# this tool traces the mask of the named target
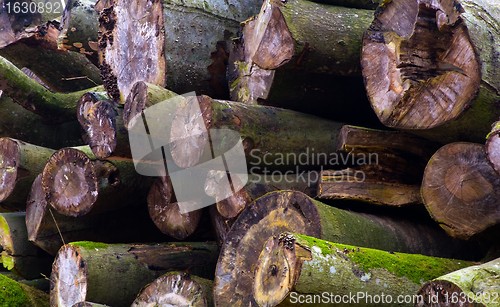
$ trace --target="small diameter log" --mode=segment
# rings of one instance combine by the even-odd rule
[[[487,135],[486,150],[488,159],[491,164],[496,171],[500,174],[500,121],[496,121],[492,126],[491,132]]]
[[[247,158],[247,162],[251,171],[257,173],[264,173],[274,169],[292,169],[298,173],[300,168],[313,169],[328,163],[328,159],[319,158],[318,154],[325,156],[335,151],[335,145],[341,124],[298,112],[278,108],[224,101],[212,99],[206,96],[199,96],[198,99],[191,98],[186,100],[186,104],[178,109],[172,123],[172,128],[170,132],[171,148],[171,154],[174,162],[180,167],[190,167],[200,162],[201,157],[209,155],[207,151],[207,134],[197,131],[209,131],[213,129],[230,129],[240,134]],[[212,142],[219,153],[231,148],[235,144],[219,144],[223,141],[212,136]],[[202,122],[199,118],[199,109],[206,127],[200,126]],[[300,166],[299,157],[307,162]],[[216,147],[232,146],[228,148],[216,148]]]
[[[198,307],[207,306],[213,306],[213,299],[212,295],[213,285],[212,281],[182,272],[169,272],[153,281],[142,289],[140,293],[132,304],[132,307],[149,306],[194,306]]]
[[[422,204],[420,193],[421,180],[425,166],[428,160],[438,147],[434,143],[407,133],[391,131],[383,131],[345,125],[341,130],[339,137],[338,150],[343,151],[349,160],[362,162],[342,170],[328,170],[322,171],[319,186],[319,197],[327,199],[348,199],[364,201],[374,204],[393,206],[397,207],[416,204]]]
[[[358,302],[362,305],[370,305],[375,304],[369,297],[385,295],[394,299],[400,295],[412,295],[417,292],[423,281],[427,281],[452,271],[473,265],[472,262],[412,254],[396,253],[329,242],[299,234],[284,233],[276,237],[269,238],[260,254],[255,271],[255,280],[253,286],[253,297],[258,306],[275,306],[284,300],[292,291],[303,294],[320,294],[325,292],[340,296],[348,296],[353,293],[365,293],[366,297]],[[403,305],[414,306],[408,303]]]
[[[99,13],[99,23],[98,52],[101,74],[108,95],[115,101],[124,102],[135,82],[140,80],[161,86],[165,86],[165,33],[162,1],[154,0],[101,0],[96,5],[96,9]]]
[[[500,258],[492,261],[482,264],[465,268],[434,279],[423,286],[418,293],[423,299],[423,300],[414,305],[417,307],[432,306],[481,306],[490,307],[499,306],[500,302],[500,290],[498,281],[500,277]]]
[[[42,171],[51,155],[55,152],[54,150],[34,145],[10,138],[2,137],[0,140],[0,208],[13,211],[24,211],[26,206],[26,200],[32,184],[37,175]]]
[[[81,133],[79,125],[76,120],[63,123],[57,125],[46,121],[45,119],[25,109],[4,94],[0,99],[0,131],[0,136],[10,137],[41,146],[51,148],[58,148],[70,146],[76,146],[82,144]]]
[[[124,158],[115,157],[107,160],[96,160],[87,146],[79,149],[65,148],[57,151],[51,156],[42,173],[41,183],[49,204],[61,214],[74,217],[85,215],[92,211],[96,213],[139,204],[144,200],[151,183],[149,179],[141,176],[136,172],[132,160]]]
[[[34,80],[29,77],[11,63],[4,58],[0,58],[0,86],[3,92],[24,108],[41,116],[46,120],[54,124],[71,121],[75,119],[76,113],[76,106],[78,101],[83,94],[89,91],[102,91],[102,87],[97,87],[87,90],[68,93],[52,93]]]
[[[98,58],[97,54],[98,48],[97,36],[98,30],[98,14],[94,8],[96,2],[92,0],[68,0],[62,14],[61,23],[61,29],[57,41],[58,49],[63,50],[67,50],[77,52],[85,55],[94,63],[98,64]]]
[[[469,238],[500,222],[500,177],[488,162],[483,145],[470,143],[453,143],[444,146],[435,153],[430,160],[425,170],[422,185],[422,195],[425,206],[432,217],[450,236],[465,239]]]
[[[157,178],[151,187],[147,199],[149,215],[154,223],[162,233],[166,234],[176,239],[181,240],[185,239],[194,233],[198,227],[202,214],[202,209],[192,211],[185,213],[181,213],[179,205],[176,200],[172,185],[170,178],[167,176],[165,177]]]
[[[43,250],[52,255],[56,255],[59,248],[67,242],[85,240],[98,240],[109,243],[129,243],[141,241],[155,242],[165,240],[165,236],[160,233],[151,221],[145,209],[141,206],[117,211],[107,212],[96,215],[90,215],[75,217],[70,217],[60,214],[48,205],[41,184],[41,174],[34,181],[27,204],[26,213],[26,223],[28,235],[28,239]]]
[[[131,157],[130,147],[128,134],[123,124],[123,109],[116,103],[108,99],[107,94],[88,92],[82,96],[78,102],[77,111],[77,118],[84,132],[84,138],[90,147],[94,155],[99,159],[104,159],[112,155],[123,157]]]
[[[50,273],[50,268],[53,258],[27,240],[28,238],[24,213],[2,213],[0,216],[0,244],[1,250],[0,259],[3,264],[3,267],[14,272],[25,279],[37,279]]]
[[[15,281],[7,277],[0,274],[0,289],[3,289],[0,293],[0,305],[5,306],[21,306],[44,307],[49,307],[49,295],[39,290]]]
[[[285,2],[266,0],[259,14],[254,20],[250,20],[245,23],[242,36],[233,47],[230,62],[230,86],[231,98],[238,101],[255,103],[261,100],[267,100],[272,90],[281,87],[273,82],[283,79],[281,75],[296,76],[287,79],[299,78],[303,82],[308,79],[300,76],[315,73],[341,75],[360,75],[360,69],[359,62],[362,36],[372,20],[373,11],[348,8],[321,4],[305,0],[293,0]]]
[[[242,212],[227,234],[225,243],[222,248],[217,265],[214,288],[214,302],[220,306],[257,306],[252,297],[252,290],[254,282],[253,276],[259,254],[268,238],[286,231],[301,233],[340,243],[380,249],[393,252],[399,252],[420,253],[432,256],[449,257],[467,257],[465,253],[474,251],[468,247],[463,247],[466,243],[451,239],[437,227],[421,224],[411,223],[400,218],[380,217],[367,214],[349,212],[328,206],[308,197],[302,193],[291,191],[279,191],[269,193],[256,200]]]
[[[51,306],[69,306],[82,301],[90,301],[113,306],[130,306],[142,287],[169,271],[176,270],[189,270],[192,274],[210,275],[213,271],[217,256],[217,247],[215,243],[167,243],[152,245],[139,244],[133,245],[116,244],[114,245],[90,242],[75,242],[66,245],[61,248],[54,262],[51,277],[52,287],[50,296]]]
[[[500,83],[499,64],[495,55],[500,52],[500,35],[497,30],[500,26],[500,10],[490,1],[472,0],[461,1],[461,5],[452,0],[442,1],[438,3],[428,0],[405,0],[391,2],[383,5],[377,13],[375,19],[363,38],[362,65],[367,93],[373,108],[382,123],[387,126],[402,129],[418,130],[417,133],[441,142],[447,142],[460,140],[481,142],[489,130],[488,125],[499,118]]]

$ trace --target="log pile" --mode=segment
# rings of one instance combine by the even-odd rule
[[[4,1],[0,17],[0,200],[0,306],[270,306],[304,303],[336,303],[372,305],[383,298],[391,306],[499,306],[500,156],[500,8],[487,0],[405,0],[376,2],[364,0],[97,0],[68,0],[65,6],[38,0]],[[359,293],[355,301],[341,299]],[[25,5],[31,12],[19,13]]]

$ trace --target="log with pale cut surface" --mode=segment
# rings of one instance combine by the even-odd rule
[[[25,279],[38,279],[50,273],[50,268],[53,258],[42,250],[29,242],[28,237],[25,217],[25,213],[18,212],[16,213],[0,213],[0,249],[1,247],[0,261],[6,269],[14,272]]]
[[[151,183],[150,178],[140,176],[135,170],[133,160],[125,158],[113,157],[106,160],[96,160],[88,146],[77,149],[71,148],[64,148],[55,152],[50,158],[43,171],[41,182],[49,204],[57,211],[62,214],[75,217],[85,215],[92,211],[94,213],[113,210],[130,206],[137,206],[144,202]]]
[[[98,240],[109,243],[125,243],[143,241],[155,242],[165,240],[165,236],[159,232],[151,221],[144,207],[136,207],[125,210],[106,212],[96,215],[88,215],[76,217],[71,217],[60,214],[48,205],[41,184],[41,174],[35,180],[32,186],[26,207],[26,223],[28,235],[28,239],[43,250],[52,255],[56,255],[59,248],[67,242],[86,240]]]
[[[302,76],[314,73],[341,75],[360,75],[359,63],[362,34],[368,27],[372,18],[372,11],[333,6],[301,0],[295,0],[283,2],[266,0],[259,15],[254,19],[245,22],[242,37],[233,45],[233,49],[230,55],[230,83],[231,98],[238,101],[255,103],[262,100],[267,100],[272,92],[283,90],[288,91],[289,81],[299,78],[301,82],[308,82]],[[295,76],[287,80],[280,75]]]
[[[131,88],[138,81],[144,81],[161,86],[165,86],[165,31],[162,1],[154,0],[143,1],[139,0],[100,0],[95,7],[99,14],[99,21],[98,54],[101,74],[107,93],[113,100],[123,103],[130,92]]]
[[[201,219],[202,211],[201,209],[192,211],[185,213],[181,213],[180,208],[175,196],[170,178],[167,176],[156,179],[151,188],[147,197],[148,208],[149,214],[154,223],[162,233],[166,234],[178,240],[182,240],[188,237],[195,232]]]
[[[412,295],[417,292],[423,281],[427,281],[449,272],[473,265],[473,262],[411,254],[397,253],[330,242],[299,234],[283,233],[278,236],[269,238],[261,252],[256,267],[253,288],[253,297],[259,306],[276,306],[288,297],[291,292],[306,294],[321,294],[325,292],[340,296],[348,296],[353,293],[363,293],[367,296],[387,295],[394,298],[400,295]],[[362,305],[370,305],[369,301],[361,299],[357,302]]]
[[[495,170],[500,174],[500,121],[493,123],[491,131],[487,136],[486,149],[488,159],[492,165]]]
[[[216,244],[212,242],[200,243],[165,243],[152,245],[144,244],[108,244],[92,242],[75,242],[63,246],[59,251],[52,269],[51,280],[53,287],[50,294],[51,306],[71,306],[76,303],[86,300],[112,306],[130,306],[142,287],[169,271],[176,270],[186,270],[191,273],[206,277],[212,275],[218,252]]]
[[[483,139],[489,129],[488,125],[499,116],[498,102],[500,97],[499,64],[494,55],[499,53],[500,37],[498,31],[500,16],[500,9],[489,1],[464,1],[460,4],[452,0],[448,0],[437,3],[427,0],[406,0],[392,2],[382,5],[375,15],[375,19],[364,35],[361,62],[367,93],[373,108],[383,124],[400,129],[410,129],[424,136],[443,142],[448,142],[456,140],[479,141]]]
[[[132,304],[132,307],[137,307],[154,305],[159,306],[191,306],[196,307],[213,306],[212,291],[212,281],[182,272],[168,272],[143,288],[140,293]]]
[[[297,232],[340,243],[380,249],[392,252],[420,253],[432,256],[458,258],[474,256],[465,254],[479,252],[467,243],[450,238],[437,226],[405,220],[388,216],[382,217],[367,214],[351,212],[328,206],[308,197],[303,193],[291,191],[279,191],[269,193],[256,200],[242,212],[231,228],[222,247],[217,266],[214,287],[214,301],[217,306],[257,306],[251,295],[254,279],[253,275],[258,256],[268,238],[286,231]]]
[[[477,306],[492,307],[499,306],[500,302],[500,289],[498,286],[498,281],[500,277],[500,258],[489,262],[464,268],[436,278],[422,286],[418,293],[423,299],[415,304],[416,307],[439,306],[461,306],[468,307]]]
[[[18,211],[24,211],[26,207],[26,199],[32,184],[37,175],[42,171],[46,163],[55,150],[30,144],[13,138],[2,137],[0,140],[0,207],[5,210]]]
[[[466,239],[480,233],[490,227],[500,223],[500,178],[488,161],[485,150],[483,145],[471,143],[451,143],[440,148],[431,158],[425,170],[421,191],[424,203],[431,216],[451,236]]]

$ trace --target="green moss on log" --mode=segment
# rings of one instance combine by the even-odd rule
[[[30,307],[36,307],[49,306],[49,296],[41,291],[19,283],[5,276],[0,274],[0,305],[3,306]]]

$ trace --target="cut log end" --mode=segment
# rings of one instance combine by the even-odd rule
[[[0,202],[3,201],[11,194],[15,187],[19,171],[18,166],[20,162],[20,150],[17,142],[9,138],[0,138]]]
[[[47,204],[41,183],[41,179],[42,175],[40,173],[34,181],[31,188],[30,193],[28,197],[26,208],[26,222],[28,238],[30,241],[34,241],[36,238],[36,234],[39,232],[39,228],[41,224]]]
[[[427,283],[422,287],[418,293],[423,299],[415,304],[416,307],[446,306],[451,306],[454,304],[450,304],[454,298],[460,299],[460,306],[462,307],[485,306],[482,304],[478,304],[466,299],[467,295],[456,285],[448,281],[440,280],[432,281]]]
[[[206,296],[207,294],[199,283],[192,279],[189,274],[173,272],[162,276],[144,288],[131,306],[195,306],[197,307],[208,306]]]
[[[112,102],[104,100],[96,103],[89,110],[87,133],[88,144],[97,158],[102,159],[109,157],[115,151],[117,144],[117,129],[116,120],[117,112]]]
[[[442,1],[438,4],[429,0],[421,1],[406,0],[390,2],[379,10],[369,30],[365,32],[361,59],[362,69],[368,96],[375,111],[381,122],[388,126],[407,129],[427,129],[439,126],[458,117],[470,104],[478,92],[481,77],[479,60],[475,52],[465,24],[460,17],[461,7],[454,4],[453,0]]]
[[[500,222],[499,208],[500,204],[500,178],[488,162],[483,145],[469,143],[452,143],[439,149],[428,163],[424,174],[422,186],[422,196],[427,209],[435,220],[452,236],[466,239]]]
[[[52,287],[50,296],[51,306],[72,306],[76,303],[85,301],[87,290],[87,266],[79,251],[78,246],[65,245],[60,250],[57,257],[54,262],[51,275],[51,283]]]
[[[139,81],[134,84],[129,94],[126,99],[125,106],[124,104],[123,119],[124,125],[127,129],[131,127],[133,121],[136,117],[141,115],[143,111],[148,105],[148,87],[145,82]]]
[[[317,209],[307,196],[299,192],[287,191],[270,193],[258,199],[244,210],[233,225],[222,248],[217,266],[214,290],[214,300],[216,304],[248,306],[255,303],[252,297],[252,291],[254,283],[254,271],[256,263],[262,249],[268,238],[278,235],[286,231],[295,231],[317,237],[321,235],[321,227],[317,222],[320,218]]]
[[[201,218],[201,210],[197,210],[186,213],[181,213],[179,205],[174,196],[172,185],[167,176],[161,180],[156,180],[150,190],[147,198],[149,214],[154,223],[161,232],[177,239],[182,240],[194,233],[197,228]]]
[[[486,145],[486,150],[488,158],[495,171],[500,174],[500,122],[495,122],[493,126],[491,133],[488,135]]]
[[[98,183],[96,179],[96,174],[92,162],[84,152],[71,148],[63,148],[52,155],[46,165],[42,174],[42,185],[43,189],[46,194],[48,203],[60,213],[69,216],[76,216],[88,213],[92,207],[97,198],[98,192]]]

